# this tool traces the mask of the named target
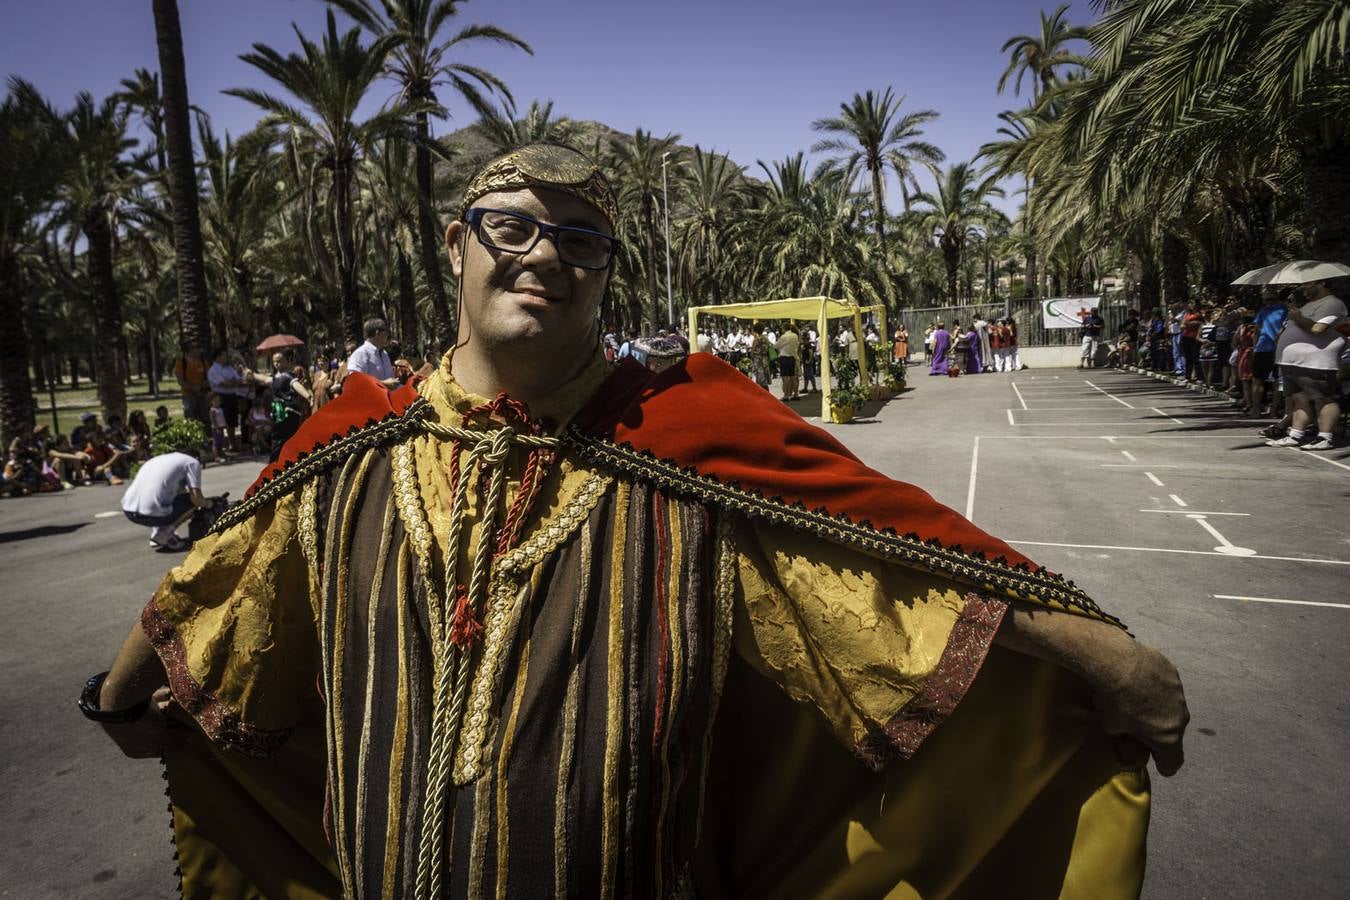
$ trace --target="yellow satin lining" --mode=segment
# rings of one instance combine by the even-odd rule
[[[1111,740],[1096,727],[1084,684],[1062,669],[995,647],[962,704],[909,761],[894,762],[883,774],[872,774],[840,747],[813,709],[789,702],[778,689],[743,662],[732,669],[715,736],[707,820],[697,862],[699,897],[845,898],[1048,897],[1108,899],[1138,897],[1143,882],[1150,785],[1140,760],[1121,761]]]

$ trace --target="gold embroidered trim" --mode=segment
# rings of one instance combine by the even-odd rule
[[[490,704],[496,692],[504,661],[503,651],[511,636],[512,626],[517,620],[519,592],[515,579],[542,561],[580,528],[606,491],[612,479],[608,475],[596,474],[587,479],[560,512],[556,520],[539,528],[526,542],[498,558],[494,565],[488,610],[486,614],[482,656],[475,676],[453,773],[454,784],[464,785],[479,777],[481,761],[490,732]]]
[[[210,533],[219,533],[248,519],[264,506],[288,494],[311,477],[344,461],[347,457],[407,435],[417,430],[431,405],[424,397],[411,402],[402,414],[392,414],[377,422],[353,428],[346,434],[301,455],[259,486],[250,497],[226,511],[216,522]]]
[[[737,580],[736,566],[738,558],[734,535],[734,525],[731,515],[722,511],[717,517],[716,527],[713,635],[711,669],[711,679],[707,723],[703,739],[702,768],[700,775],[697,821],[695,827],[695,844],[701,835],[712,739],[713,726],[724,685],[733,637],[734,619],[734,603]]]
[[[302,552],[317,582],[320,569],[320,561],[318,543],[317,499],[318,495],[318,482],[311,479],[301,488],[297,522],[297,533]]]
[[[623,473],[679,494],[754,518],[801,529],[841,545],[854,547],[1015,599],[1068,609],[1120,626],[1119,619],[1101,610],[1082,590],[1060,576],[992,560],[922,540],[916,535],[901,535],[889,530],[880,530],[842,515],[835,516],[764,496],[683,467],[672,461],[655,458],[651,453],[591,436],[574,426],[564,433],[565,444],[585,461],[597,467]]]

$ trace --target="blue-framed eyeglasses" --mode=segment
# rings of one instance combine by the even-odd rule
[[[611,236],[589,229],[573,226],[561,226],[545,223],[518,212],[485,208],[472,208],[464,214],[463,219],[483,246],[514,254],[524,254],[530,252],[542,238],[547,237],[553,240],[561,263],[588,270],[603,270],[608,268],[619,245],[619,241]]]

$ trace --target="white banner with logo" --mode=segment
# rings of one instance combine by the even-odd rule
[[[1081,326],[1083,318],[1097,310],[1101,300],[1100,295],[1091,297],[1057,298],[1042,301],[1043,326],[1048,329],[1067,328],[1077,328]]]

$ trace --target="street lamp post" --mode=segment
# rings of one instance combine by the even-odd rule
[[[662,158],[663,182],[663,204],[664,220],[667,287],[667,326],[673,326],[673,299],[671,279],[670,234],[668,191],[667,162],[671,152],[664,152]]]

